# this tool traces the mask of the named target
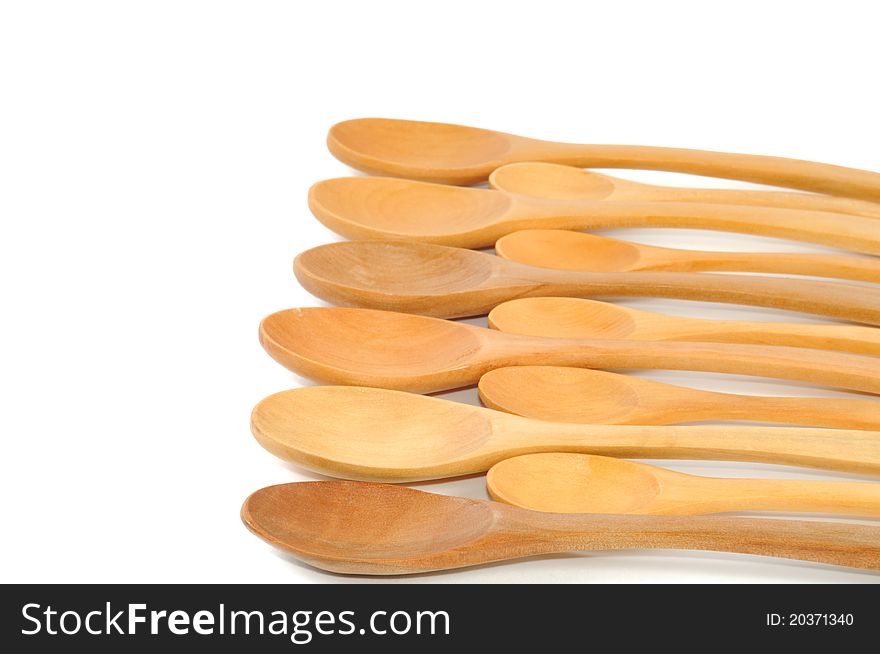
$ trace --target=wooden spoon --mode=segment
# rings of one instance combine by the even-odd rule
[[[544,161],[589,168],[628,168],[669,171],[733,179],[876,201],[880,201],[880,173],[793,159],[673,148],[624,145],[583,145],[536,140],[478,128],[439,123],[373,118],[364,118],[339,123],[331,127],[327,141],[330,152],[344,163],[367,172],[456,184],[470,184],[486,180],[493,170],[505,164],[524,161]]]
[[[487,474],[487,489],[494,500],[531,510],[565,513],[692,515],[729,512],[760,511],[827,513],[866,517],[880,517],[880,483],[702,477],[684,474],[658,467],[621,459],[575,453],[539,453],[514,457],[495,464]]]
[[[880,328],[862,326],[738,321],[680,317],[634,309],[604,302],[573,298],[524,298],[503,303],[491,311],[488,318],[489,326],[500,331],[533,336],[600,339],[604,338],[652,341],[689,341],[776,345],[843,351],[880,356]]]
[[[611,202],[579,199],[565,200],[541,198],[498,190],[467,188],[385,177],[348,177],[320,181],[309,190],[309,206],[316,217],[329,228],[351,239],[402,239],[471,248],[490,247],[501,237],[514,231],[530,228],[582,230],[611,228],[662,227],[707,229],[775,237],[821,244],[869,254],[880,254],[880,236],[876,219],[845,214],[766,207],[680,202]]]
[[[494,502],[436,494],[397,486],[346,481],[321,481],[283,484],[260,489],[247,498],[241,510],[242,521],[250,531],[272,545],[313,566],[336,573],[382,575],[425,573],[538,555],[574,551],[638,549],[667,549],[724,551],[804,560],[867,569],[880,569],[880,528],[856,524],[702,516],[690,517],[562,514],[541,513]]]
[[[554,365],[600,368],[650,368],[705,371],[763,376],[803,381],[880,394],[880,358],[790,347],[708,343],[542,338],[505,333],[470,325],[410,314],[350,308],[306,308],[281,311],[262,320],[259,339],[267,352],[281,364],[297,373],[322,382],[390,388],[420,392],[433,392],[474,384],[490,369],[513,365]]]
[[[487,407],[531,418],[571,423],[665,425],[685,422],[735,420],[771,422],[851,429],[880,430],[880,401],[847,399],[751,396],[703,391],[610,372],[568,367],[538,366],[513,366],[489,371],[479,381],[480,398]]]
[[[508,457],[537,452],[579,452],[621,457],[730,460],[785,464],[880,475],[880,432],[789,427],[725,426],[644,426],[588,425],[539,421],[448,400],[383,389],[339,386],[313,386],[284,391],[265,398],[252,410],[251,429],[258,442],[274,455],[326,475],[373,481],[409,482],[479,473]]]
[[[336,304],[395,310],[444,317],[459,317],[484,314],[505,300],[533,296],[614,297],[660,297],[753,305],[811,313],[871,324],[880,325],[880,288],[809,280],[699,273],[640,272],[636,273],[595,273],[560,271],[523,265],[484,253],[420,243],[359,241],[334,243],[314,248],[300,254],[294,262],[294,270],[300,283],[313,294]]]
[[[690,272],[717,271],[777,273],[880,282],[880,257],[866,256],[793,253],[700,251],[657,247],[567,230],[522,230],[503,237],[495,243],[496,255],[531,266],[578,271],[607,272],[664,271]]]
[[[829,195],[759,190],[688,188],[657,186],[622,179],[583,169],[547,163],[526,162],[501,166],[489,176],[490,187],[509,192],[561,200],[591,200],[637,202],[689,202],[762,206],[813,211],[826,211],[870,217],[880,217],[880,203],[857,200]]]

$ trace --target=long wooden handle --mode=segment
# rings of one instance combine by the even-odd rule
[[[697,272],[712,271],[777,273],[836,278],[872,282],[880,282],[880,257],[791,253],[692,251],[667,250],[655,265],[648,265],[640,270]],[[586,261],[584,267],[588,268],[590,262]]]
[[[646,340],[669,341],[701,341],[749,344],[778,345],[841,351],[861,354],[880,355],[880,328],[850,325],[831,325],[735,321],[683,321],[679,323],[672,323],[667,331],[658,328],[654,337],[645,329]]]
[[[729,552],[803,560],[866,569],[880,569],[880,527],[843,523],[702,516],[652,516],[551,514],[506,507],[500,511],[504,516],[502,529],[529,534],[528,544],[535,552],[548,552],[644,549],[700,550]],[[518,549],[526,550],[525,539]],[[511,538],[506,543],[511,550]]]
[[[827,513],[869,517],[880,517],[880,483],[765,479],[713,479],[701,480],[699,501],[701,506],[706,503],[706,512],[745,511],[749,510],[766,511]]]
[[[555,156],[547,160],[585,168],[628,168],[677,172],[732,179],[879,202],[880,198],[880,173],[809,161],[778,157],[662,147],[623,145],[566,145],[554,145]]]
[[[631,424],[668,424],[698,420],[742,420],[806,425],[845,429],[880,430],[880,400],[862,400],[856,399],[746,396],[709,392],[693,393],[689,388],[680,401],[675,403],[675,394],[671,395],[670,406],[664,406],[649,414],[650,422],[639,420],[638,413]]]
[[[509,293],[495,293],[492,298],[461,297],[447,302],[448,317],[475,315],[481,309],[486,312],[502,301],[518,297],[557,296],[594,298],[609,297],[659,297],[750,305],[810,313],[880,326],[880,288],[832,282],[767,277],[727,275],[708,273],[676,273],[654,272],[622,273],[585,273],[517,266],[516,270],[535,285],[511,284]]]
[[[728,204],[762,206],[809,211],[823,211],[880,218],[880,203],[828,195],[779,191],[773,191],[734,189],[714,189],[659,187],[639,184],[640,199],[651,201],[695,202],[715,204]]]
[[[519,418],[515,420],[508,418],[511,431],[505,432],[509,442],[499,445],[519,454],[551,451],[584,453],[625,458],[720,460],[781,464],[877,475],[880,471],[880,432],[872,431],[787,427],[709,426],[575,425]]]
[[[534,216],[544,228],[585,229],[659,227],[707,229],[765,236],[815,243],[868,254],[880,254],[880,233],[876,219],[858,216],[817,211],[801,211],[768,207],[692,203],[688,202],[661,202],[551,201],[529,198],[517,200],[515,215]],[[505,227],[502,232],[509,233],[512,229]]]
[[[519,365],[554,365],[609,369],[656,369],[701,371],[759,376],[800,381],[872,393],[880,394],[880,358],[853,354],[791,347],[692,342],[656,342],[625,340],[582,340],[555,338],[521,337],[511,334],[503,334],[497,356],[516,353]]]

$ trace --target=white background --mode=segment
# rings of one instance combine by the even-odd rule
[[[383,116],[471,124],[552,140],[665,145],[793,156],[880,171],[877,14],[871,2],[442,2],[212,2],[6,2],[0,10],[0,207],[2,214],[2,455],[3,533],[0,576],[3,582],[347,582],[290,561],[247,532],[238,519],[239,506],[249,492],[268,484],[318,478],[264,453],[248,433],[249,409],[264,395],[303,383],[263,354],[256,339],[258,319],[280,308],[320,304],[296,285],[290,265],[296,252],[337,238],[311,218],[304,198],[311,182],[351,172],[326,152],[323,139],[331,123],[352,117]],[[412,579],[407,581],[738,582],[877,582],[880,576],[829,567],[733,555],[636,552],[557,557]],[[808,251],[785,241],[674,230],[638,230],[613,235],[656,244],[695,248]],[[834,395],[820,389],[709,374],[644,373],[652,378],[735,392]],[[810,320],[796,314],[671,301],[638,301],[633,306],[703,317]],[[835,478],[821,472],[732,463],[674,462],[669,467],[700,474]],[[486,497],[482,478],[426,485],[431,491]],[[723,185],[709,180],[620,171],[614,174],[664,183]],[[474,403],[475,390],[451,395]]]

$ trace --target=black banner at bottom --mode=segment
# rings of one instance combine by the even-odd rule
[[[92,652],[119,651],[120,646],[143,643],[169,651],[192,651],[193,646],[247,645],[248,651],[338,651],[344,647],[380,647],[385,651],[444,651],[457,644],[526,647],[607,646],[609,637],[619,645],[653,639],[659,644],[700,648],[754,644],[844,645],[871,642],[867,637],[880,635],[878,594],[874,585],[783,585],[767,586],[635,585],[599,586],[567,585],[480,585],[339,584],[315,585],[10,585],[2,587],[3,645],[18,646],[13,651],[45,651],[80,645]]]

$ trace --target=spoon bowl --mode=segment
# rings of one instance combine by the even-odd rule
[[[453,232],[465,232],[479,238],[482,230],[491,227],[504,218],[511,205],[511,198],[505,194],[488,192],[484,190],[414,182],[408,180],[377,177],[348,177],[321,181],[311,187],[308,200],[311,211],[323,224],[338,233],[354,239],[386,238],[395,239],[420,238],[434,243],[456,245],[460,239]]]
[[[256,406],[252,414],[251,425],[254,436],[263,447],[280,458],[298,463],[312,470],[333,470],[335,475],[355,479],[381,479],[381,470],[394,469],[405,470],[407,476],[422,478],[456,474],[456,470],[438,465],[438,453],[445,453],[445,464],[455,464],[485,446],[492,433],[492,426],[486,414],[478,411],[463,411],[454,403],[430,400],[425,403],[421,397],[369,388],[323,386],[302,388],[292,392],[282,392],[267,397]],[[337,420],[327,419],[342,412],[346,416]],[[373,425],[383,425],[385,430],[372,429]],[[361,424],[363,429],[354,428],[354,422]]]
[[[880,173],[793,159],[673,148],[624,145],[584,145],[543,141],[483,129],[440,123],[374,118],[361,118],[336,124],[330,130],[327,141],[331,153],[346,164],[368,172],[453,184],[470,184],[486,180],[493,170],[505,164],[516,162],[550,162],[588,168],[631,168],[679,172],[727,178],[875,201],[880,200]]]
[[[332,154],[341,161],[353,167],[367,172],[403,177],[410,177],[450,184],[471,184],[484,181],[500,161],[510,161],[517,144],[526,140],[514,136],[483,129],[442,123],[373,118],[344,121],[333,126],[329,131],[327,145]]]
[[[629,186],[636,187],[635,183],[601,174],[596,172],[559,164],[532,162],[524,162],[502,166],[493,171],[489,177],[489,185],[492,189],[547,199],[572,201],[585,200],[604,200],[614,197]]]
[[[427,388],[455,386],[457,382],[450,377],[457,370],[470,368],[481,345],[480,332],[458,323],[424,318],[420,316],[379,311],[337,308],[301,308],[275,313],[263,320],[260,326],[260,342],[270,355],[287,367],[306,376],[327,382],[386,387],[398,386],[401,380],[415,380],[414,386]]]
[[[242,508],[242,520],[251,531],[262,538],[319,567],[325,562],[347,559],[357,553],[348,565],[381,566],[395,565],[391,561],[402,559],[415,562],[462,546],[481,537],[496,519],[491,505],[485,502],[414,491],[402,487],[344,481],[309,482],[271,486],[251,495]],[[394,520],[392,529],[388,521],[374,519],[387,513],[391,506],[405,519]],[[349,571],[344,566],[337,571]]]
[[[601,272],[626,272],[643,270],[643,257],[640,245],[620,240],[597,236],[592,234],[562,230],[545,230],[535,229],[514,232],[498,240],[495,245],[496,254],[506,259],[528,265],[545,268]]]
[[[735,478],[727,479],[693,476],[642,463],[586,454],[564,453],[539,453],[514,457],[495,464],[487,475],[487,486],[492,499],[527,509],[549,512],[674,515],[703,515],[709,513],[756,510],[771,511],[833,513],[864,517],[880,517],[880,484],[865,482],[848,482]]]
[[[622,459],[584,454],[560,453],[538,453],[509,458],[494,465],[487,473],[487,490],[493,500],[533,510],[563,513],[602,513],[623,514],[650,513],[650,508],[662,493],[663,475],[654,473],[662,469]]]
[[[647,548],[700,549],[784,557],[871,569],[880,568],[880,529],[861,525],[738,518],[555,514],[530,511],[498,503],[441,495],[387,485],[339,481],[320,481],[278,485],[258,490],[245,500],[240,514],[246,527],[268,543],[313,566],[337,573],[382,575],[424,573],[556,552]]]

